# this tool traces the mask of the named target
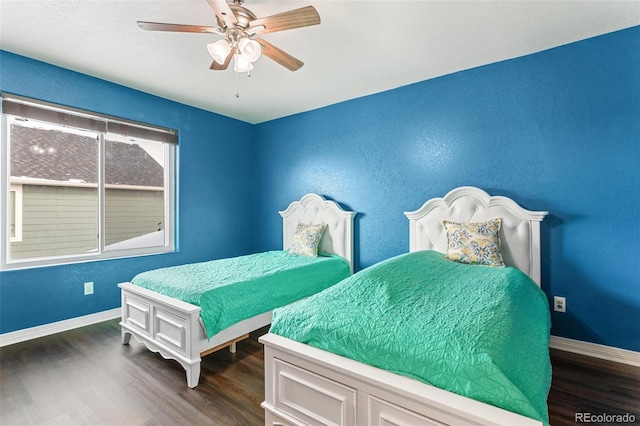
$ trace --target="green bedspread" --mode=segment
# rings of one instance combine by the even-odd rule
[[[444,259],[442,254],[432,251],[421,251],[401,255],[372,266],[309,298],[274,311],[270,332],[377,367],[417,379],[443,389],[548,423],[546,399],[552,379],[548,348],[550,320],[547,298],[529,277],[513,267],[493,268],[460,264]]]
[[[200,315],[209,338],[226,328],[242,320],[267,312],[318,292],[338,282],[351,274],[346,260],[338,256],[320,256],[316,258],[289,254],[285,251],[272,251],[263,253],[164,268],[143,272],[134,277],[131,283],[201,307]]]

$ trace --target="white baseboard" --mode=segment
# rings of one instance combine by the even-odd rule
[[[57,322],[11,332],[0,335],[0,347],[22,342],[29,340],[54,334],[65,331],[110,320],[121,317],[121,308],[115,308],[110,310]]]
[[[603,345],[586,342],[555,336],[551,336],[549,344],[550,348],[576,353],[593,357],[640,367],[640,352],[632,351]]]
[[[118,318],[121,316],[121,308],[115,308],[110,310],[62,321],[7,333],[0,335],[0,347],[6,346],[37,338]],[[640,352],[633,351],[602,345],[565,338],[557,336],[551,336],[549,344],[550,348],[556,349],[640,367]]]

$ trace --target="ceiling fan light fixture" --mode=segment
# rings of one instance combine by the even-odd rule
[[[250,62],[255,62],[260,57],[262,52],[261,45],[256,41],[252,39],[248,38],[242,38],[238,44],[238,48],[241,54],[245,58]]]
[[[207,45],[207,49],[214,60],[215,61],[220,64],[224,64],[225,60],[231,51],[231,47],[227,40],[223,39]]]
[[[254,13],[242,6],[243,0],[206,0],[216,14],[216,26],[190,25],[158,22],[138,21],[137,24],[142,30],[208,34],[215,34],[223,38],[207,45],[207,49],[213,61],[209,69],[216,71],[227,70],[233,58],[237,89],[238,73],[246,73],[249,77],[253,68],[252,63],[264,56],[291,71],[296,71],[303,66],[303,62],[271,44],[257,35],[288,30],[320,24],[320,17],[316,9],[311,5],[264,17],[258,19]],[[236,97],[240,96],[236,89]]]
[[[253,68],[253,66],[250,61],[241,54],[237,52],[234,56],[234,71],[238,73],[246,73],[250,72]]]

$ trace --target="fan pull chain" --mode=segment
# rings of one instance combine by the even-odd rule
[[[238,98],[239,98],[238,83],[238,74],[239,73],[235,72],[235,80],[236,86],[235,97]]]
[[[238,78],[239,73],[237,71],[235,74],[235,82],[236,86],[235,95],[236,98],[239,98],[240,96],[238,88],[239,84]],[[247,72],[247,77],[251,77],[251,71]]]

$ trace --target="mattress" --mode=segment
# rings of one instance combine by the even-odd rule
[[[371,365],[422,381],[449,391],[548,423],[546,400],[551,381],[551,369],[548,350],[550,315],[546,296],[527,275],[512,267],[496,268],[456,263],[443,258],[443,254],[433,251],[418,251],[395,257],[368,268],[309,298],[275,310],[270,332]]]
[[[333,285],[350,275],[350,269],[345,259],[336,255],[310,257],[290,254],[286,251],[271,251],[249,255],[170,267],[143,272],[133,278],[132,283],[136,285],[201,307],[200,315],[209,338],[226,328],[240,321],[272,310],[316,293]]]

